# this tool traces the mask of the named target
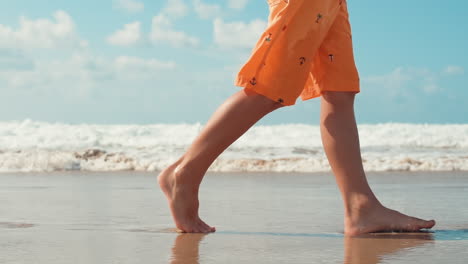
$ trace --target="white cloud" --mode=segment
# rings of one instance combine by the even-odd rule
[[[43,48],[47,49],[58,48],[64,48],[85,47],[88,45],[86,41],[79,39],[75,30],[75,25],[70,15],[63,11],[56,11],[53,15],[55,21],[47,19],[43,19],[31,20],[25,17],[20,17],[19,27],[16,29],[0,24],[0,48],[24,48],[28,49],[35,48]]]
[[[142,12],[144,9],[144,3],[134,0],[114,0],[114,8],[124,10],[130,13],[135,13]]]
[[[107,38],[110,45],[130,46],[142,41],[148,41],[153,44],[169,43],[172,47],[184,47],[188,46],[191,47],[198,46],[200,41],[197,37],[191,36],[184,32],[173,29],[173,21],[187,15],[189,8],[183,0],[168,0],[166,5],[159,14],[153,17],[152,22],[151,31],[148,35],[148,38],[142,37],[141,28],[141,24],[137,22],[125,25],[123,29],[119,30]],[[210,9],[211,6],[207,8]]]
[[[184,0],[168,0],[168,2],[166,6],[161,12],[171,17],[183,17],[187,15],[189,9],[187,5]]]
[[[174,69],[177,65],[173,62],[165,62],[154,59],[145,59],[137,57],[125,56],[120,56],[115,59],[114,63],[115,70],[121,73],[132,73],[145,74],[149,73],[150,74],[156,72],[160,70],[165,70]]]
[[[119,30],[107,38],[108,43],[118,46],[129,46],[137,43],[142,40],[140,39],[142,38],[141,33],[141,23],[139,22],[134,22],[129,24],[125,24],[123,29]]]
[[[153,44],[164,43],[164,42],[169,43],[174,47],[193,46],[198,46],[199,42],[200,42],[198,38],[190,36],[184,32],[172,30],[172,23],[168,17],[163,14],[159,14],[153,18],[152,23],[152,30],[149,36],[150,40]]]
[[[388,74],[380,75],[369,76],[363,79],[365,82],[379,86],[389,91],[397,91],[403,88],[407,82],[408,82],[414,78],[408,71],[408,70],[403,67],[398,67]]]
[[[128,56],[121,56],[111,59],[97,57],[87,54],[75,54],[67,59],[45,60],[39,60],[35,62],[35,67],[27,70],[17,70],[11,69],[7,71],[0,70],[0,83],[4,82],[9,90],[15,89],[31,90],[39,93],[52,94],[55,96],[67,95],[85,96],[94,88],[113,86],[105,83],[110,82],[140,81],[153,80],[164,72],[176,68],[176,63],[169,61],[162,61],[152,58],[148,59]]]
[[[464,68],[459,66],[451,65],[450,65],[446,67],[443,72],[448,75],[460,75],[464,74]]]
[[[254,20],[249,23],[239,22],[224,23],[222,19],[216,18],[214,21],[214,40],[216,44],[223,48],[253,48],[259,37],[267,27],[267,22],[259,19]]]
[[[228,3],[229,8],[234,9],[236,9],[241,10],[245,8],[249,0],[229,0]]]
[[[221,8],[219,5],[215,4],[208,4],[204,3],[200,0],[194,0],[193,3],[195,11],[200,18],[205,19],[210,19],[212,18],[221,16]]]
[[[425,68],[403,67],[398,67],[391,72],[387,74],[375,76],[369,76],[362,79],[367,85],[372,85],[372,87],[380,89],[390,96],[399,96],[406,95],[410,92],[418,89],[428,94],[436,93],[444,89],[439,83],[444,77],[446,78],[450,75],[459,74],[463,74],[463,68],[456,66],[448,66],[438,73]]]

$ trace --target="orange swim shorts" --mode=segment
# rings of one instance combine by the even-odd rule
[[[235,81],[235,85],[252,90],[284,105],[294,105],[299,96],[304,100],[318,97],[325,91],[335,91],[360,92],[359,76],[354,60],[351,30],[346,0],[267,0],[269,5],[268,26],[253,49],[250,57],[240,70]]]

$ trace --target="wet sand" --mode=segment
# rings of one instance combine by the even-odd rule
[[[248,263],[466,263],[468,256],[468,172],[405,172],[369,173],[369,181],[382,202],[389,207],[424,218],[435,218],[438,223],[432,232],[372,234],[356,238],[343,237],[341,198],[331,174],[229,173],[212,173],[207,176],[201,188],[201,216],[208,223],[218,228],[215,234],[176,234],[163,194],[156,187],[156,174],[128,172],[109,173],[57,172],[56,173],[0,174],[0,263]]]

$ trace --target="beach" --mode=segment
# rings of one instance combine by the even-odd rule
[[[210,235],[176,233],[164,196],[156,186],[156,172],[56,172],[0,174],[0,229],[2,233],[0,240],[0,263],[222,263],[465,263],[468,258],[468,172],[372,172],[368,174],[369,182],[383,204],[396,210],[423,218],[433,218],[438,222],[432,231],[418,233],[381,233],[351,238],[343,236],[343,216],[341,199],[332,175],[328,173],[232,173],[208,172],[200,189],[200,215],[207,223],[216,227],[218,231]]]
[[[307,1],[303,0],[231,1],[180,0],[44,1],[16,0],[3,3],[0,18],[0,264],[275,264],[330,263],[359,264],[468,263],[468,62],[468,35],[463,28],[468,25],[467,2],[444,1],[425,3],[414,1]],[[346,204],[346,234],[360,234],[371,230],[433,228],[414,232],[375,232],[352,237],[344,234],[344,200]],[[181,232],[186,231],[217,231],[207,234]],[[177,221],[173,219],[167,198]]]

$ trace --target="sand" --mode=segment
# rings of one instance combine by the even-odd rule
[[[389,207],[424,218],[435,218],[438,222],[433,231],[424,233],[400,234],[372,234],[357,238],[347,238],[343,236],[341,199],[331,174],[229,173],[211,173],[206,177],[201,189],[201,217],[219,230],[209,235],[175,233],[163,194],[156,188],[156,173],[117,172],[112,173],[56,172],[52,173],[0,174],[0,263],[217,263],[467,263],[468,251],[468,172],[394,172],[369,174],[369,181],[382,202]]]

